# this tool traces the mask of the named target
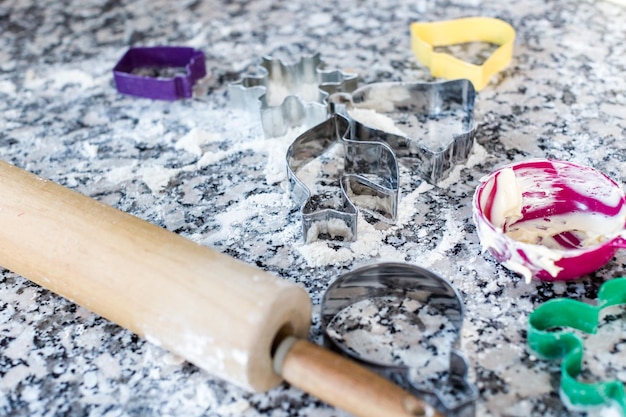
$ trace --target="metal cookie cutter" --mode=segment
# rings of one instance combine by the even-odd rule
[[[550,300],[542,304],[530,314],[528,324],[528,346],[541,357],[547,359],[562,359],[561,366],[561,381],[560,394],[563,402],[577,408],[585,408],[604,405],[617,407],[621,412],[622,416],[626,416],[626,395],[623,382],[617,381],[608,381],[596,383],[586,383],[578,381],[576,377],[581,373],[582,368],[584,345],[580,337],[568,330],[549,331],[559,327],[567,327],[594,334],[598,329],[601,311],[605,308],[626,303],[626,277],[612,279],[604,283],[599,290],[597,307],[576,300],[564,298]]]
[[[175,100],[181,98],[192,97],[194,83],[206,75],[204,52],[188,47],[156,46],[158,47],[134,47],[129,49],[118,62],[113,69],[114,78],[117,89],[120,93],[140,97],[163,100]]]
[[[304,241],[310,242],[322,235],[331,239],[341,238],[344,242],[356,240],[358,206],[375,218],[389,222],[395,221],[399,194],[398,169],[397,161],[392,150],[384,143],[353,140],[350,136],[349,121],[341,115],[335,114],[325,121],[303,133],[290,146],[286,154],[287,170],[291,195],[301,209]],[[333,145],[342,145],[343,171],[325,180],[326,185],[341,193],[332,195],[325,193],[313,193],[298,175],[302,168],[323,154]]]
[[[290,127],[299,126],[311,127],[328,118],[327,99],[331,93],[343,91],[353,91],[357,85],[357,75],[337,70],[326,70],[319,53],[309,56],[304,56],[298,61],[292,64],[267,56],[263,57],[256,74],[250,74],[239,81],[229,86],[229,94],[232,102],[235,107],[253,111],[259,111],[264,132],[267,137],[283,136]]]
[[[472,83],[465,79],[430,83],[418,82],[409,83],[401,82],[374,83],[359,88],[350,94],[336,94],[331,96],[330,101],[335,112],[345,114],[353,120],[352,135],[356,140],[380,141],[388,144],[402,162],[406,162],[426,180],[435,184],[446,177],[455,165],[466,161],[472,149],[477,126],[473,117],[473,111],[476,94]]]
[[[500,19],[485,17],[472,17],[445,21],[431,22],[416,22],[411,25],[411,40],[413,52],[422,63],[431,69],[431,76],[452,79],[466,78],[472,82],[476,90],[480,90],[486,86],[491,77],[506,67],[511,60],[515,36],[515,30],[510,24]],[[435,47],[451,45],[479,41],[500,45],[482,65],[471,64],[458,59],[446,53],[436,52]]]
[[[467,361],[459,349],[460,345],[459,341],[464,314],[464,308],[460,295],[448,281],[432,272],[414,265],[398,263],[382,263],[364,267],[342,275],[328,288],[321,301],[321,323],[324,330],[325,343],[331,348],[349,357],[418,395],[447,415],[467,417],[475,415],[475,404],[478,394],[476,387],[467,380],[468,365]],[[428,317],[432,319],[447,319],[453,327],[453,341],[448,360],[449,366],[447,378],[439,379],[436,387],[422,385],[414,380],[411,367],[392,360],[383,361],[366,356],[349,347],[347,343],[349,332],[361,331],[378,332],[376,328],[365,330],[362,317],[366,314],[359,309],[360,321],[348,322],[339,335],[329,329],[332,323],[344,309],[357,306],[362,301],[382,299],[381,309],[389,311],[407,300],[429,308],[435,314]],[[413,322],[421,329],[424,325],[420,317],[412,311],[401,311],[405,319]],[[416,344],[411,342],[401,347],[406,350],[416,349]],[[453,390],[455,397],[452,401],[443,392]],[[396,329],[391,332],[398,335],[403,335],[402,329]],[[427,356],[435,356],[431,351]],[[381,323],[388,323],[386,318]],[[377,347],[371,347],[376,352]]]

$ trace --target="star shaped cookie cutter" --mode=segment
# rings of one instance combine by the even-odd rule
[[[301,134],[289,147],[286,154],[287,171],[291,196],[300,208],[304,241],[308,243],[322,237],[333,240],[354,241],[357,235],[357,227],[358,207],[376,219],[391,223],[396,219],[399,194],[399,170],[394,152],[385,143],[355,140],[350,136],[350,121],[340,114],[334,114],[325,121]],[[342,147],[343,169],[325,180],[325,185],[333,188],[333,192],[312,193],[310,189],[315,184],[306,184],[298,174],[305,166],[321,156],[336,144]]]
[[[567,327],[589,333],[595,333],[598,329],[601,310],[608,307],[626,304],[626,276],[607,281],[600,288],[596,307],[573,299],[563,298],[549,300],[538,307],[530,314],[528,322],[528,345],[539,357],[547,359],[562,359],[561,366],[561,377],[560,394],[563,402],[577,408],[586,408],[595,406],[610,405],[618,407],[621,412],[622,416],[626,416],[626,395],[622,381],[607,381],[596,383],[587,383],[579,381],[576,377],[581,373],[583,359],[584,345],[581,338],[569,330],[563,330],[549,331],[554,328]]]
[[[337,70],[326,69],[319,53],[302,57],[294,63],[286,63],[282,59],[269,56],[262,57],[261,63],[257,66],[255,74],[249,74],[238,81],[229,85],[229,95],[234,107],[254,112],[259,112],[264,133],[268,137],[276,137],[284,135],[290,127],[300,126],[311,127],[328,118],[327,101],[330,94],[342,91],[350,92],[357,87],[357,75]]]
[[[411,25],[411,41],[413,52],[420,61],[430,69],[432,76],[448,79],[469,79],[473,84],[476,90],[480,90],[487,85],[491,77],[508,66],[511,60],[515,38],[515,30],[510,24],[500,19],[487,17],[470,17],[452,20],[432,22],[416,22]],[[445,53],[435,51],[435,47],[446,46],[479,41],[500,45],[482,65],[477,65],[466,62]]]
[[[332,95],[330,99],[334,111],[345,115],[355,121],[352,125],[352,137],[358,140],[383,142],[390,146],[399,160],[406,163],[414,171],[429,182],[435,184],[445,178],[455,166],[467,160],[472,149],[477,128],[473,114],[476,93],[471,82],[465,79],[437,82],[390,82],[369,84],[361,87],[350,93],[340,93]]]
[[[321,324],[324,331],[325,344],[330,348],[387,378],[422,398],[449,417],[470,417],[475,415],[475,402],[478,396],[478,390],[468,379],[469,364],[460,349],[460,337],[464,316],[464,308],[461,296],[447,280],[428,270],[415,265],[400,263],[380,263],[366,266],[349,272],[338,277],[327,289],[321,301]],[[339,331],[330,328],[333,321],[342,311],[362,301],[381,299],[383,308],[388,310],[403,300],[407,299],[428,307],[432,314],[446,320],[451,324],[454,333],[447,361],[448,368],[447,377],[438,379],[437,388],[416,382],[411,373],[411,367],[404,363],[400,364],[394,361],[384,362],[356,351],[346,342],[350,332],[364,331],[362,320],[366,313],[360,311],[358,323],[349,322]],[[421,320],[413,311],[401,313],[403,318],[420,326]],[[442,387],[450,388],[455,393],[454,400],[443,394]],[[373,345],[372,349],[379,350],[385,347]]]
[[[157,46],[155,47],[134,47],[129,49],[118,62],[113,69],[114,78],[117,90],[123,94],[145,98],[173,101],[182,98],[192,97],[194,83],[206,75],[205,57],[203,52],[189,47]],[[164,70],[169,70],[172,74],[160,75]]]

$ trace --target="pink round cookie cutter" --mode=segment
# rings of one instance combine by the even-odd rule
[[[482,246],[507,268],[524,276],[528,283],[533,278],[545,281],[555,281],[575,279],[595,271],[610,261],[619,248],[626,248],[626,199],[622,187],[609,177],[593,168],[569,162],[545,159],[535,159],[511,164],[501,167],[482,179],[474,194],[473,201],[473,217]],[[546,224],[556,223],[569,216],[575,216],[582,213],[605,220],[614,229],[595,244],[579,246],[580,241],[574,231],[565,230],[550,237],[561,247],[549,249],[543,245],[516,240],[505,233],[513,226],[538,219]],[[510,224],[503,220],[503,209],[515,206],[516,199],[521,198],[521,212],[511,220]],[[511,184],[511,171],[516,180]],[[506,176],[510,181],[504,182]]]

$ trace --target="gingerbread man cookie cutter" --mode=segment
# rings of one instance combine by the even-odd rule
[[[546,359],[561,359],[561,372],[560,395],[564,402],[575,408],[587,408],[597,406],[616,406],[626,417],[626,394],[623,382],[617,380],[594,383],[587,383],[576,379],[582,370],[584,343],[580,337],[568,329],[549,330],[564,327],[594,334],[598,329],[601,310],[613,306],[626,304],[626,276],[605,282],[600,288],[595,306],[576,300],[565,298],[549,300],[538,307],[530,314],[528,322],[528,346],[540,357]]]

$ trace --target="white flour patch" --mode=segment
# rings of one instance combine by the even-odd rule
[[[228,210],[217,213],[212,217],[219,225],[219,229],[203,239],[203,244],[211,246],[220,241],[229,239],[240,234],[239,228],[243,228],[249,220],[260,213],[276,212],[276,216],[286,216],[291,203],[286,193],[273,193],[253,194],[242,200],[229,206]],[[280,231],[274,234],[274,239],[281,242],[291,240],[299,232],[298,225],[287,225]],[[277,229],[283,226],[283,219],[277,222]]]
[[[91,159],[95,158],[97,157],[98,149],[98,145],[91,144],[88,142],[83,142],[82,147],[81,153],[87,157]]]
[[[16,93],[16,89],[15,84],[9,81],[0,81],[0,93],[6,94],[9,95],[13,95]]]
[[[152,117],[146,116],[142,117],[130,136],[135,140],[136,143],[145,143],[154,146],[162,144],[164,133],[165,135],[165,128],[158,115],[152,113]]]
[[[446,256],[446,251],[453,248],[454,246],[464,238],[466,233],[462,222],[454,218],[453,210],[447,209],[441,212],[444,217],[445,217],[446,223],[444,228],[445,232],[436,248],[429,252],[420,253],[416,255],[416,263],[425,268],[429,268],[435,263],[445,258]]]
[[[305,131],[304,127],[300,126],[289,129],[285,135],[278,137],[265,139],[265,144],[268,154],[268,158],[264,172],[267,184],[271,185],[279,183],[287,179],[286,162],[286,154],[289,147],[297,137]]]
[[[94,78],[89,74],[83,71],[76,69],[70,69],[68,70],[63,70],[54,72],[49,74],[49,78],[53,80],[53,85],[55,89],[60,89],[68,85],[74,84],[78,84],[82,88],[88,88],[94,85]]]
[[[256,138],[246,142],[233,143],[235,144],[227,150],[220,150],[213,152],[206,152],[198,161],[195,165],[197,169],[205,168],[238,153],[246,151],[251,151],[257,153],[262,153],[266,151],[266,146],[263,138]]]
[[[107,180],[112,183],[117,184],[124,182],[133,178],[133,173],[135,164],[134,162],[129,165],[112,168],[106,175]]]
[[[351,108],[348,112],[349,116],[356,120],[363,125],[400,136],[407,136],[404,132],[396,126],[395,121],[390,117],[380,113],[373,109],[355,108]]]
[[[176,175],[181,170],[166,168],[159,166],[148,166],[146,167],[142,167],[138,170],[138,174],[142,179],[142,180],[150,189],[154,193],[159,193],[167,186],[172,177]]]
[[[465,168],[470,168],[474,166],[479,163],[484,162],[488,158],[489,154],[484,147],[483,147],[478,143],[474,141],[473,149],[469,156],[467,161],[463,164],[456,165],[450,173],[447,178],[444,179],[436,184],[440,188],[448,188],[452,185],[456,184],[460,181],[461,171]]]
[[[187,134],[182,137],[176,142],[175,149],[182,150],[194,155],[199,156],[203,154],[202,146],[212,142],[217,142],[223,140],[223,136],[217,133],[212,132],[208,132],[198,128],[192,128]]]
[[[346,263],[356,259],[376,257],[390,261],[404,261],[406,256],[391,245],[383,243],[384,238],[400,229],[405,225],[409,223],[415,213],[415,202],[422,193],[432,189],[431,185],[423,182],[420,186],[400,199],[397,223],[385,230],[378,230],[374,225],[367,222],[360,212],[357,221],[357,240],[353,242],[346,242],[339,248],[335,249],[336,242],[317,241],[309,244],[304,244],[295,247],[304,258],[309,266],[314,267]]]

